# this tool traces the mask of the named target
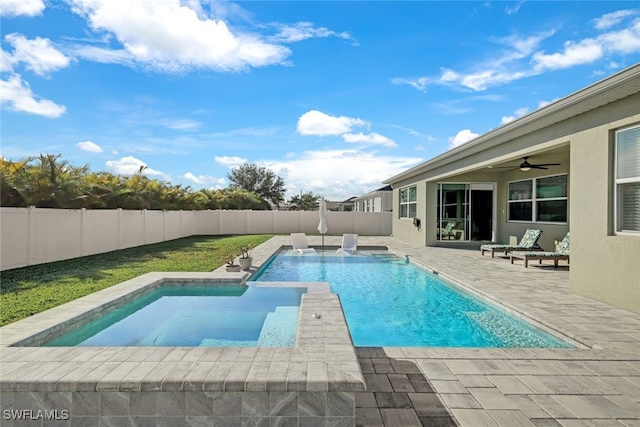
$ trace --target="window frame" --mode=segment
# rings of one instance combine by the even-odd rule
[[[413,185],[405,187],[399,189],[399,202],[398,217],[401,219],[413,219],[415,216],[408,216],[411,212],[411,205],[415,205],[414,212],[417,217],[417,185]],[[409,200],[410,191],[413,187],[414,191],[415,199],[414,201]],[[407,191],[407,201],[403,202],[402,197],[403,191]],[[407,215],[403,217],[403,206],[406,206],[406,211]]]
[[[523,179],[508,181],[507,186],[507,222],[516,223],[530,223],[545,224],[564,225],[568,224],[568,208],[569,206],[568,201],[569,197],[568,186],[569,178],[568,173],[557,173],[557,174],[541,176]],[[538,180],[565,175],[567,184],[567,196],[542,198],[537,196],[538,186]],[[562,200],[566,201],[566,221],[541,221],[537,219],[538,213],[538,202],[554,201],[558,200]],[[518,182],[524,182],[526,181],[531,181],[531,198],[527,199],[510,199],[510,184]],[[531,220],[510,219],[510,203],[531,203]]]
[[[619,186],[631,183],[640,183],[640,175],[629,178],[618,178],[618,135],[623,132],[629,131],[635,129],[640,129],[640,124],[636,124],[634,125],[619,129],[615,131],[613,144],[614,148],[614,154],[613,161],[614,165],[613,184],[613,231],[614,235],[636,236],[640,236],[640,231],[632,230],[625,230],[619,229],[620,225],[619,224],[620,219],[619,214]]]

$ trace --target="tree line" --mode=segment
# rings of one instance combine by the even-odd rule
[[[263,210],[283,205],[286,189],[283,179],[267,168],[253,164],[245,164],[232,169],[227,175],[230,185],[223,189],[202,189],[196,190],[189,186],[176,185],[157,179],[151,179],[143,173],[146,167],[141,167],[134,175],[118,175],[107,172],[91,172],[88,165],[78,167],[71,165],[59,155],[42,154],[17,161],[13,161],[0,157],[0,207],[27,207],[77,209],[110,209],[191,210],[242,209]],[[319,196],[310,192],[290,198],[288,205],[293,209],[311,210],[317,207]]]

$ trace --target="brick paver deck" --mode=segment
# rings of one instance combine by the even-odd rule
[[[356,426],[407,426],[453,427],[457,425],[417,365],[413,362],[389,358],[383,348],[362,348],[356,350],[362,371],[366,381],[367,391],[356,393]]]

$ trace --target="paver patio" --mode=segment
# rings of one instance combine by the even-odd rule
[[[360,236],[359,246],[386,246],[487,298],[502,303],[511,311],[531,317],[543,326],[562,333],[583,345],[570,349],[489,349],[390,347],[356,350],[361,370],[369,390],[355,390],[355,419],[357,425],[438,425],[450,422],[442,411],[446,410],[462,426],[640,426],[640,315],[574,294],[569,290],[569,267],[551,268],[552,263],[532,266],[513,265],[505,258],[481,257],[480,251],[415,246],[391,237]],[[116,384],[125,380],[134,385],[149,372],[157,372],[158,360],[182,367],[187,371],[170,371],[176,384],[199,373],[198,363],[204,356],[204,349],[182,350],[151,349],[140,359],[106,349],[83,351],[88,360],[78,357],[76,365],[50,362],[38,365],[39,371],[26,372],[28,359],[36,360],[41,352],[2,348],[2,377],[19,369],[29,377],[46,380],[48,373],[90,366],[96,368],[85,376],[112,391]],[[238,372],[238,381],[249,381],[248,372],[257,373],[260,351],[225,351],[215,357],[228,359],[229,366],[246,362],[246,372]],[[254,262],[261,264],[279,247],[289,245],[288,236],[276,236],[253,251]],[[293,360],[290,351],[280,360],[273,359],[277,352],[268,353],[271,368],[278,366],[291,374],[298,367],[305,369],[303,360]],[[435,394],[422,389],[416,372],[401,372],[417,368]],[[341,236],[326,236],[325,245],[339,246]],[[68,349],[48,349],[51,359],[62,356]],[[320,236],[307,236],[311,245],[320,245]],[[372,390],[386,381],[391,390]],[[23,386],[28,390],[29,378],[23,378]],[[316,355],[326,360],[330,354]],[[315,361],[307,361],[309,370]],[[440,404],[433,400],[436,395]]]

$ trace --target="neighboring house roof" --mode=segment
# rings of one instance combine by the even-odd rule
[[[486,133],[468,142],[383,181],[388,184],[392,184],[412,178],[418,175],[449,164],[492,147],[507,143],[532,132],[566,120],[581,114],[640,92],[640,62],[615,74],[519,118]]]
[[[357,201],[368,199],[372,197],[374,197],[382,193],[389,192],[393,190],[391,185],[387,185],[360,196],[352,198],[354,202]]]

